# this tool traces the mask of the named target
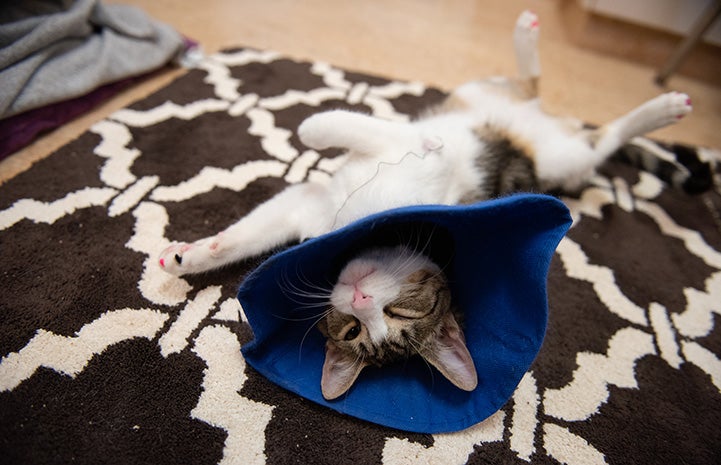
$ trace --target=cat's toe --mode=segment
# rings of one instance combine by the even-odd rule
[[[672,92],[668,94],[668,104],[670,108],[670,113],[672,113],[677,119],[681,119],[692,111],[692,102],[690,98],[687,94],[678,92]]]
[[[185,267],[183,267],[184,253],[190,248],[190,244],[180,243],[173,243],[161,252],[158,261],[160,268],[169,273],[175,275],[182,275],[185,271]]]
[[[516,25],[517,29],[525,30],[530,31],[534,31],[538,29],[540,24],[538,17],[536,14],[529,10],[524,10],[520,15],[517,20]]]

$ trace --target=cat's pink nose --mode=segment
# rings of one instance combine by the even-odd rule
[[[351,304],[353,309],[361,309],[371,304],[373,297],[364,294],[356,287],[354,290],[353,300]]]

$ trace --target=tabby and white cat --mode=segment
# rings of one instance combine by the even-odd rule
[[[518,191],[574,190],[581,186],[608,157],[630,139],[675,122],[691,111],[690,99],[684,94],[673,92],[660,95],[598,129],[587,129],[580,121],[548,115],[542,110],[536,93],[540,70],[537,50],[538,18],[530,12],[522,13],[515,24],[514,41],[520,76],[514,79],[498,78],[464,84],[452,93],[444,103],[414,122],[393,122],[358,113],[339,110],[320,113],[307,118],[297,130],[302,142],[313,149],[341,148],[347,151],[347,160],[326,185],[308,182],[289,187],[219,234],[190,243],[174,243],[160,254],[159,267],[175,275],[203,272],[265,252],[282,244],[324,234],[362,217],[396,207],[424,204],[460,204],[478,201]],[[421,253],[404,246],[368,250],[346,264],[330,294],[330,310],[319,326],[328,337],[322,380],[323,395],[330,400],[345,393],[365,365],[381,365],[418,353],[461,389],[474,390],[478,377],[452,309],[449,288],[439,267]]]

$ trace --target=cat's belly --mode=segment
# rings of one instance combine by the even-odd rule
[[[394,147],[383,153],[379,153],[372,157],[360,155],[349,157],[343,166],[333,176],[330,191],[337,209],[337,224],[344,224],[367,215],[394,208],[415,205],[440,204],[457,204],[470,190],[477,189],[481,181],[475,165],[475,158],[481,146],[469,123],[473,120],[467,115],[455,114],[417,121],[413,125],[418,135],[419,146],[406,149]]]
[[[337,210],[334,214],[336,218],[336,228],[368,215],[395,208],[414,205],[458,203],[456,199],[449,197],[450,185],[448,181],[447,168],[437,163],[427,163],[426,159],[410,160],[411,155],[400,163],[394,164],[381,161],[369,169],[350,169],[336,174],[331,190]],[[424,162],[429,166],[421,166]]]

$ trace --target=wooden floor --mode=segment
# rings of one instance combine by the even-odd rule
[[[512,27],[518,14],[528,8],[540,15],[541,27],[540,49],[542,68],[541,94],[547,111],[573,115],[596,124],[607,121],[665,90],[678,90],[690,94],[695,111],[677,125],[654,133],[657,138],[721,148],[721,69],[715,83],[677,75],[672,77],[664,90],[653,83],[655,67],[581,47],[570,32],[578,24],[568,24],[568,15],[564,14],[570,0],[357,0],[244,0],[123,0],[141,8],[157,19],[169,23],[182,33],[200,42],[206,52],[237,46],[249,46],[277,51],[295,58],[323,60],[342,67],[401,79],[418,80],[447,89],[469,80],[484,76],[514,74],[515,66],[511,38]],[[0,183],[79,135],[95,122],[116,110],[164,85],[183,71],[177,70],[164,73],[120,95],[88,114],[49,134],[0,163]],[[628,38],[619,35],[619,49]]]

